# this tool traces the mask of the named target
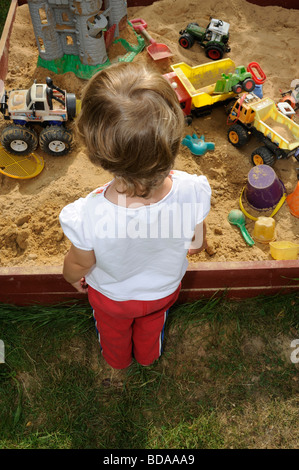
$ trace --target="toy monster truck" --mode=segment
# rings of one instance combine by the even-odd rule
[[[230,24],[217,19],[212,19],[206,29],[202,28],[196,23],[189,23],[185,29],[180,31],[179,43],[183,48],[187,49],[192,47],[195,41],[199,43],[204,49],[207,57],[213,60],[217,60],[222,59],[224,53],[231,50],[228,45]]]
[[[47,153],[54,156],[59,156],[67,154],[71,150],[73,139],[72,132],[65,127],[65,123],[75,117],[76,113],[76,98],[74,94],[68,93],[54,85],[51,78],[47,77],[46,84],[37,84],[35,80],[34,83],[28,90],[12,90],[9,92],[4,91],[1,99],[0,108],[5,120],[14,121],[3,129],[1,135],[1,142],[4,148],[10,153],[17,155],[27,155],[36,149],[39,143],[41,149]],[[40,124],[43,128],[38,136],[37,132],[33,129],[32,124]]]

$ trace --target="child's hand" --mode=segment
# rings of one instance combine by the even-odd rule
[[[80,280],[76,282],[71,284],[78,292],[83,293],[87,293],[88,291],[88,284],[86,282],[84,277]]]
[[[199,253],[204,250],[205,250],[207,246],[206,231],[206,223],[204,220],[203,222],[197,225],[196,225],[193,238],[192,237],[190,248],[189,246],[188,254],[191,255]]]
[[[201,252],[206,249],[207,249],[208,245],[207,246],[207,241],[205,240],[201,246],[201,247],[193,249],[191,248],[189,248],[188,253],[190,255],[196,254]]]

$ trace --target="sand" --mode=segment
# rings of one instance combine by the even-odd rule
[[[289,90],[293,79],[298,78],[298,65],[297,58],[299,11],[284,9],[280,7],[261,7],[248,3],[244,0],[207,0],[203,2],[185,0],[161,0],[148,7],[132,7],[128,9],[128,19],[142,17],[148,24],[148,31],[158,42],[167,44],[173,53],[173,58],[155,63],[145,50],[134,59],[147,62],[164,74],[171,71],[170,64],[185,62],[192,66],[208,62],[203,50],[197,43],[189,50],[185,50],[178,45],[179,31],[193,20],[206,28],[210,16],[230,22],[230,40],[231,52],[223,57],[229,57],[238,65],[247,65],[253,61],[259,62],[267,77],[263,90],[265,95],[277,102],[280,97],[280,90]],[[82,149],[77,146],[67,156],[55,158],[39,151],[45,161],[45,167],[39,176],[29,180],[16,180],[0,174],[0,231],[1,243],[0,266],[24,266],[61,265],[70,243],[61,230],[58,219],[59,212],[64,206],[110,180],[112,176],[90,162]],[[249,155],[260,145],[254,138],[242,149],[236,149],[227,140],[227,117],[222,105],[208,116],[194,119],[191,125],[185,127],[185,135],[204,135],[206,141],[215,143],[215,149],[202,156],[193,156],[187,147],[182,145],[174,168],[192,173],[206,175],[212,188],[212,208],[207,218],[209,249],[198,255],[191,256],[190,261],[255,261],[272,259],[268,246],[257,243],[252,247],[247,246],[238,229],[227,222],[229,210],[239,208],[239,196],[252,166]],[[57,75],[37,66],[38,52],[27,4],[18,8],[12,34],[9,55],[9,69],[5,85],[8,90],[15,88],[28,88],[36,78],[41,84],[47,76],[51,76],[55,84],[79,97],[86,81],[78,78],[72,73]],[[299,219],[291,215],[286,202],[275,216],[276,226],[276,240],[286,240],[299,242]],[[274,169],[290,194],[297,184],[296,169],[299,164],[292,158],[276,162]],[[247,230],[252,234],[254,222],[247,218]],[[110,53],[119,54],[119,47],[114,46]],[[0,127],[6,125],[1,116]],[[255,215],[264,215],[259,213],[251,211]]]

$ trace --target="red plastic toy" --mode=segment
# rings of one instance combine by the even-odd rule
[[[253,79],[255,83],[259,85],[264,83],[266,79],[266,76],[259,64],[256,62],[250,62],[246,70],[252,74],[252,79]],[[258,75],[259,76],[256,75],[255,70],[257,71]]]

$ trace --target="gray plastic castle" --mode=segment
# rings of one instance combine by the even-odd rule
[[[93,66],[104,63],[108,60],[107,49],[107,43],[104,32],[106,31],[116,37],[119,35],[119,31],[127,26],[127,2],[122,0],[28,0],[28,4],[40,57],[45,60],[52,61],[59,59],[66,55],[71,55],[78,56],[82,64]]]

